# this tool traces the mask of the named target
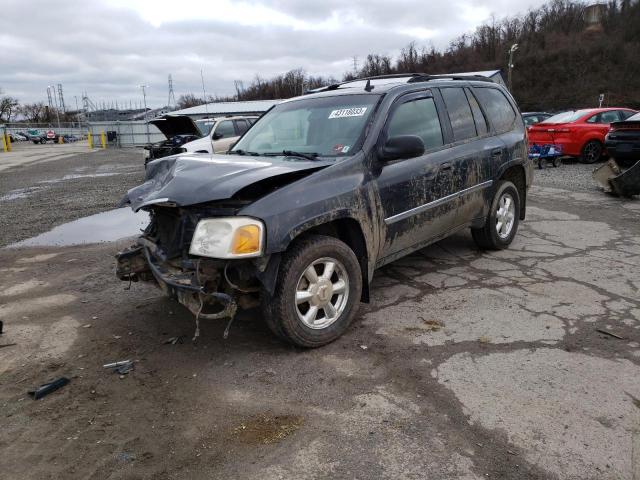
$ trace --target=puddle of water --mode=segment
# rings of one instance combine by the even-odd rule
[[[39,182],[37,182],[41,184],[56,183],[72,179],[85,178],[108,177],[117,175],[121,175],[123,173],[116,173],[112,172],[110,173],[104,173],[82,174],[67,174],[60,178],[48,180],[44,180]]]
[[[140,211],[135,214],[130,208],[126,207],[85,217],[56,227],[49,231],[34,237],[9,245],[9,248],[33,246],[63,246],[87,244],[109,242],[132,236],[138,235],[149,223],[149,216],[147,212]]]
[[[0,201],[9,201],[17,199],[27,198],[33,193],[41,189],[41,187],[29,187],[25,188],[13,190],[2,196],[0,196]]]

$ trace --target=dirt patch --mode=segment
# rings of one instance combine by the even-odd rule
[[[242,443],[250,445],[267,444],[271,444],[278,443],[293,434],[303,425],[304,421],[303,417],[294,415],[275,415],[268,413],[263,413],[248,419],[233,429],[233,437]]]

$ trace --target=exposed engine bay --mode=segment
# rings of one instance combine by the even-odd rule
[[[197,318],[210,319],[233,318],[239,304],[243,309],[257,305],[260,286],[256,275],[267,263],[261,258],[229,261],[225,260],[191,256],[188,251],[198,220],[212,216],[233,216],[246,202],[225,202],[208,208],[195,208],[155,207],[149,208],[151,222],[134,245],[117,255],[117,276],[122,280],[134,282],[145,281],[154,283],[168,295],[187,307]]]

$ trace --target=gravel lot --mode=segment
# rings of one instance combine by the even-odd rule
[[[130,188],[142,182],[144,175],[144,162],[140,150],[130,149],[116,149],[82,153],[60,159],[43,162],[34,161],[26,164],[16,165],[3,171],[0,175],[0,207],[2,211],[0,218],[0,247],[50,230],[54,226],[79,218],[114,208],[125,192]],[[25,152],[30,153],[34,150],[54,150],[58,145],[19,145]]]
[[[562,165],[557,168],[550,167],[535,170],[536,185],[559,188],[576,191],[582,191],[595,192],[600,191],[591,176],[593,170],[600,166],[601,163],[591,165],[583,164],[569,158],[565,158]]]
[[[243,312],[232,325],[229,340],[222,340],[225,323],[206,322],[197,343],[190,340],[195,324],[190,314],[149,286],[134,284],[129,290],[113,276],[113,254],[128,241],[83,246],[0,249],[0,318],[5,324],[0,344],[17,344],[0,350],[0,470],[5,478],[126,479],[357,479],[574,479],[637,480],[640,470],[640,199],[620,200],[598,192],[590,181],[591,166],[572,164],[539,172],[530,196],[528,215],[510,249],[500,252],[478,252],[466,231],[379,270],[374,279],[371,304],[363,305],[353,327],[341,339],[321,349],[303,351],[282,344],[269,333],[256,310]],[[6,245],[75,218],[112,208],[125,189],[141,181],[143,159],[127,150],[99,152],[4,170],[0,179],[1,242]],[[64,374],[72,383],[37,402],[25,396],[28,389]],[[135,370],[122,378],[101,368],[105,362],[136,359]],[[119,173],[111,176],[81,177],[45,184],[37,182],[95,173]],[[23,198],[1,198],[46,184]],[[176,345],[163,343],[176,335],[184,338]]]

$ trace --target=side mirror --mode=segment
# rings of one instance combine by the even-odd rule
[[[387,140],[382,150],[382,158],[385,160],[406,159],[421,156],[425,150],[424,143],[421,138],[415,135],[399,135],[391,138]]]
[[[212,136],[213,141],[214,140],[218,140],[224,137],[221,134],[214,132]]]

